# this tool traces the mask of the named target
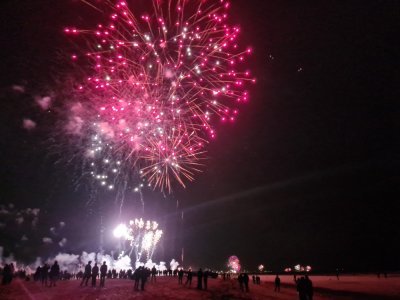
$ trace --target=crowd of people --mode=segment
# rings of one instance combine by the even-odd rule
[[[42,266],[38,266],[32,278],[36,281],[40,281],[42,285],[43,286],[54,287],[56,286],[56,282],[60,279],[60,268],[57,261],[55,261],[51,267],[46,263]]]
[[[177,277],[179,285],[191,287],[193,278],[196,277],[198,290],[207,290],[209,277],[217,278],[218,274],[207,269],[203,271],[201,267],[196,273],[190,267],[187,271],[182,268],[171,270],[157,270],[154,265],[151,270],[142,266],[132,271],[132,269],[127,270],[121,270],[118,272],[114,269],[110,270],[105,261],[101,265],[95,262],[93,266],[90,260],[85,266],[84,270],[72,275],[66,271],[61,271],[56,260],[51,266],[47,263],[37,268],[33,276],[34,282],[41,282],[42,286],[51,287],[55,287],[58,280],[68,280],[73,279],[80,280],[80,287],[88,286],[90,281],[90,287],[96,287],[98,277],[100,289],[104,287],[106,279],[130,279],[134,281],[133,291],[144,291],[147,282],[156,283],[157,276],[170,276]],[[294,273],[294,281],[299,296],[299,300],[313,300],[313,284],[308,275],[297,277]],[[13,277],[19,277],[26,280],[30,280],[30,277],[26,275],[24,271],[15,272],[13,263],[4,265],[2,272],[2,284],[6,285],[11,283]],[[246,293],[250,291],[249,286],[249,275],[245,272],[237,274],[237,279],[241,291]],[[281,280],[278,273],[274,280],[274,292],[280,292],[281,284]],[[252,276],[253,284],[260,285],[261,281],[259,276],[256,274]],[[223,280],[231,280],[232,273],[221,273],[220,275]],[[185,274],[186,278],[184,283]]]
[[[99,269],[96,262],[92,268],[92,263],[90,260],[85,267],[84,271],[77,274],[76,278],[81,280],[80,286],[88,286],[89,281],[91,278],[91,286],[96,288],[96,279],[100,274],[100,287],[105,287],[105,278],[112,279],[110,278],[131,279],[134,281],[134,291],[144,291],[146,284],[150,277],[150,282],[155,283],[157,276],[171,276],[178,277],[178,284],[191,287],[193,275],[196,275],[197,279],[197,289],[202,290],[207,290],[208,284],[208,278],[211,276],[216,278],[217,274],[207,270],[204,271],[200,268],[195,274],[190,268],[186,271],[181,268],[173,270],[170,269],[162,271],[158,270],[154,267],[151,269],[140,266],[132,272],[131,268],[129,271],[121,270],[118,275],[115,269],[109,271],[105,261]],[[183,280],[184,274],[186,274],[186,280],[183,285]]]

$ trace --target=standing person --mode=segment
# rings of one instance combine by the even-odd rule
[[[97,264],[96,262],[92,269],[92,275],[91,273],[92,279],[92,287],[96,287],[96,279],[99,273],[99,266],[98,268]]]
[[[11,283],[12,279],[12,272],[11,268],[9,264],[6,264],[4,267],[3,272],[2,285],[6,285],[10,283]]]
[[[14,275],[15,269],[14,264],[12,263],[9,264],[10,268],[10,273],[9,282],[10,284],[12,280]]]
[[[189,286],[191,286],[192,280],[193,275],[192,270],[190,267],[187,273],[187,279],[185,283],[185,287],[189,282]]]
[[[142,268],[140,273],[141,277],[140,275],[141,283],[141,291],[144,291],[145,289],[145,284],[149,275],[149,270],[147,268],[141,267]]]
[[[135,282],[134,283],[134,290],[137,291],[139,290],[139,286],[140,274],[140,267],[138,268],[136,268],[133,274],[133,278]]]
[[[305,279],[306,278],[302,277],[297,281],[297,290],[299,294],[299,300],[307,300],[306,284]]]
[[[57,261],[55,261],[50,270],[50,287],[54,286],[54,287],[56,286],[56,282],[58,279],[60,273],[60,269]]]
[[[42,268],[41,276],[42,286],[47,286],[48,284],[48,277],[49,267],[46,262]]]
[[[156,277],[157,271],[155,267],[154,265],[151,271],[151,282],[154,282],[152,281],[156,282]]]
[[[35,272],[33,277],[35,282],[40,280],[41,278],[40,279],[41,275],[41,272],[42,270],[40,266],[38,266]]]
[[[178,284],[182,284],[183,282],[183,277],[184,273],[183,268],[180,268],[178,272]]]
[[[207,286],[208,282],[209,271],[207,270],[206,269],[204,273],[203,273],[204,289],[205,290],[207,290]]]
[[[305,291],[308,298],[306,299],[311,300],[313,299],[313,286],[312,282],[309,278],[308,275],[305,275]]]
[[[240,286],[240,290],[243,291],[244,291],[243,286],[243,273],[240,273],[238,277],[238,281]]]
[[[100,268],[100,287],[105,287],[105,279],[107,275],[107,266],[105,261],[104,261],[102,266]]]
[[[91,273],[92,269],[91,265],[91,261],[89,261],[87,265],[86,264],[85,269],[82,280],[80,284],[80,286],[83,286],[84,282],[86,287],[87,286],[89,278],[91,277]]]
[[[249,292],[249,287],[248,285],[249,281],[249,277],[247,273],[244,273],[243,277],[243,281],[245,288],[246,292]]]
[[[275,292],[278,291],[278,292],[280,291],[280,287],[281,281],[277,273],[275,280]]]
[[[203,273],[201,268],[200,268],[197,273],[197,289],[202,290],[202,289]]]

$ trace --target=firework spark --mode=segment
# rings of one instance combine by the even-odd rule
[[[69,135],[79,137],[79,145],[84,145],[84,155],[90,162],[92,176],[104,186],[112,189],[121,182],[125,183],[135,174],[144,179],[154,188],[171,190],[174,181],[185,187],[185,182],[194,180],[195,173],[200,171],[207,143],[216,136],[216,126],[218,122],[233,122],[238,114],[237,105],[248,100],[248,93],[244,88],[246,84],[254,80],[244,65],[245,57],[251,53],[251,48],[241,50],[237,42],[240,31],[239,26],[231,26],[228,22],[229,2],[224,0],[214,1],[195,0],[191,1],[175,0],[164,1],[154,0],[148,14],[137,15],[131,11],[126,1],[107,2],[107,7],[110,11],[110,18],[93,30],[83,30],[72,27],[65,28],[65,33],[84,43],[70,56],[79,71],[84,70],[86,78],[76,86],[76,93],[68,105],[66,122],[63,127]]]
[[[131,247],[129,255],[130,257],[134,251],[136,258],[136,262],[145,262],[151,259],[154,253],[156,247],[164,231],[158,229],[158,223],[154,221],[144,221],[140,217],[140,219],[131,220],[128,226],[124,224],[121,224],[116,227],[114,231],[114,236],[118,238],[122,238],[127,241],[129,241],[130,249]]]

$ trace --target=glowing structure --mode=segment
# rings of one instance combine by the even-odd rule
[[[116,227],[113,233],[115,237],[124,239],[125,241],[129,241],[130,248],[129,257],[131,257],[132,253],[135,252],[136,263],[141,262],[146,262],[152,259],[155,249],[163,233],[162,230],[158,229],[158,223],[154,221],[144,221],[141,217],[140,219],[130,220],[129,225],[121,224]]]
[[[241,267],[239,259],[237,256],[230,256],[228,260],[228,266],[231,271],[231,272],[235,273],[239,273],[241,269]]]
[[[258,267],[258,270],[261,272],[263,272],[264,268],[264,265],[260,264]]]
[[[90,161],[92,176],[104,186],[113,189],[118,185],[124,185],[137,174],[155,188],[171,190],[173,180],[185,187],[185,181],[193,181],[195,172],[199,171],[208,141],[216,136],[216,121],[233,122],[238,114],[237,104],[248,101],[248,93],[244,88],[247,82],[255,81],[243,64],[251,49],[240,50],[237,40],[240,31],[239,27],[228,25],[229,2],[225,0],[163,0],[148,1],[150,13],[138,15],[129,9],[126,1],[104,1],[111,12],[110,19],[93,30],[81,30],[74,27],[65,28],[65,33],[72,36],[83,35],[83,43],[71,56],[77,70],[84,73],[85,78],[76,87],[76,92],[66,107],[68,114],[63,127],[69,135],[77,137],[77,144],[84,145],[83,156]],[[134,6],[136,1],[130,1]],[[138,6],[135,12],[142,8]]]

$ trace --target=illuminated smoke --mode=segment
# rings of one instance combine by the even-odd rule
[[[52,239],[48,237],[43,237],[42,240],[44,244],[49,244],[53,243]]]
[[[50,108],[51,102],[51,97],[47,96],[43,97],[35,97],[35,101],[38,106],[43,110],[46,110]]]
[[[23,128],[28,130],[32,130],[36,128],[37,124],[33,120],[25,118],[24,120],[23,118]]]
[[[20,93],[24,93],[25,91],[25,87],[21,85],[13,85],[12,88],[13,91]]]

